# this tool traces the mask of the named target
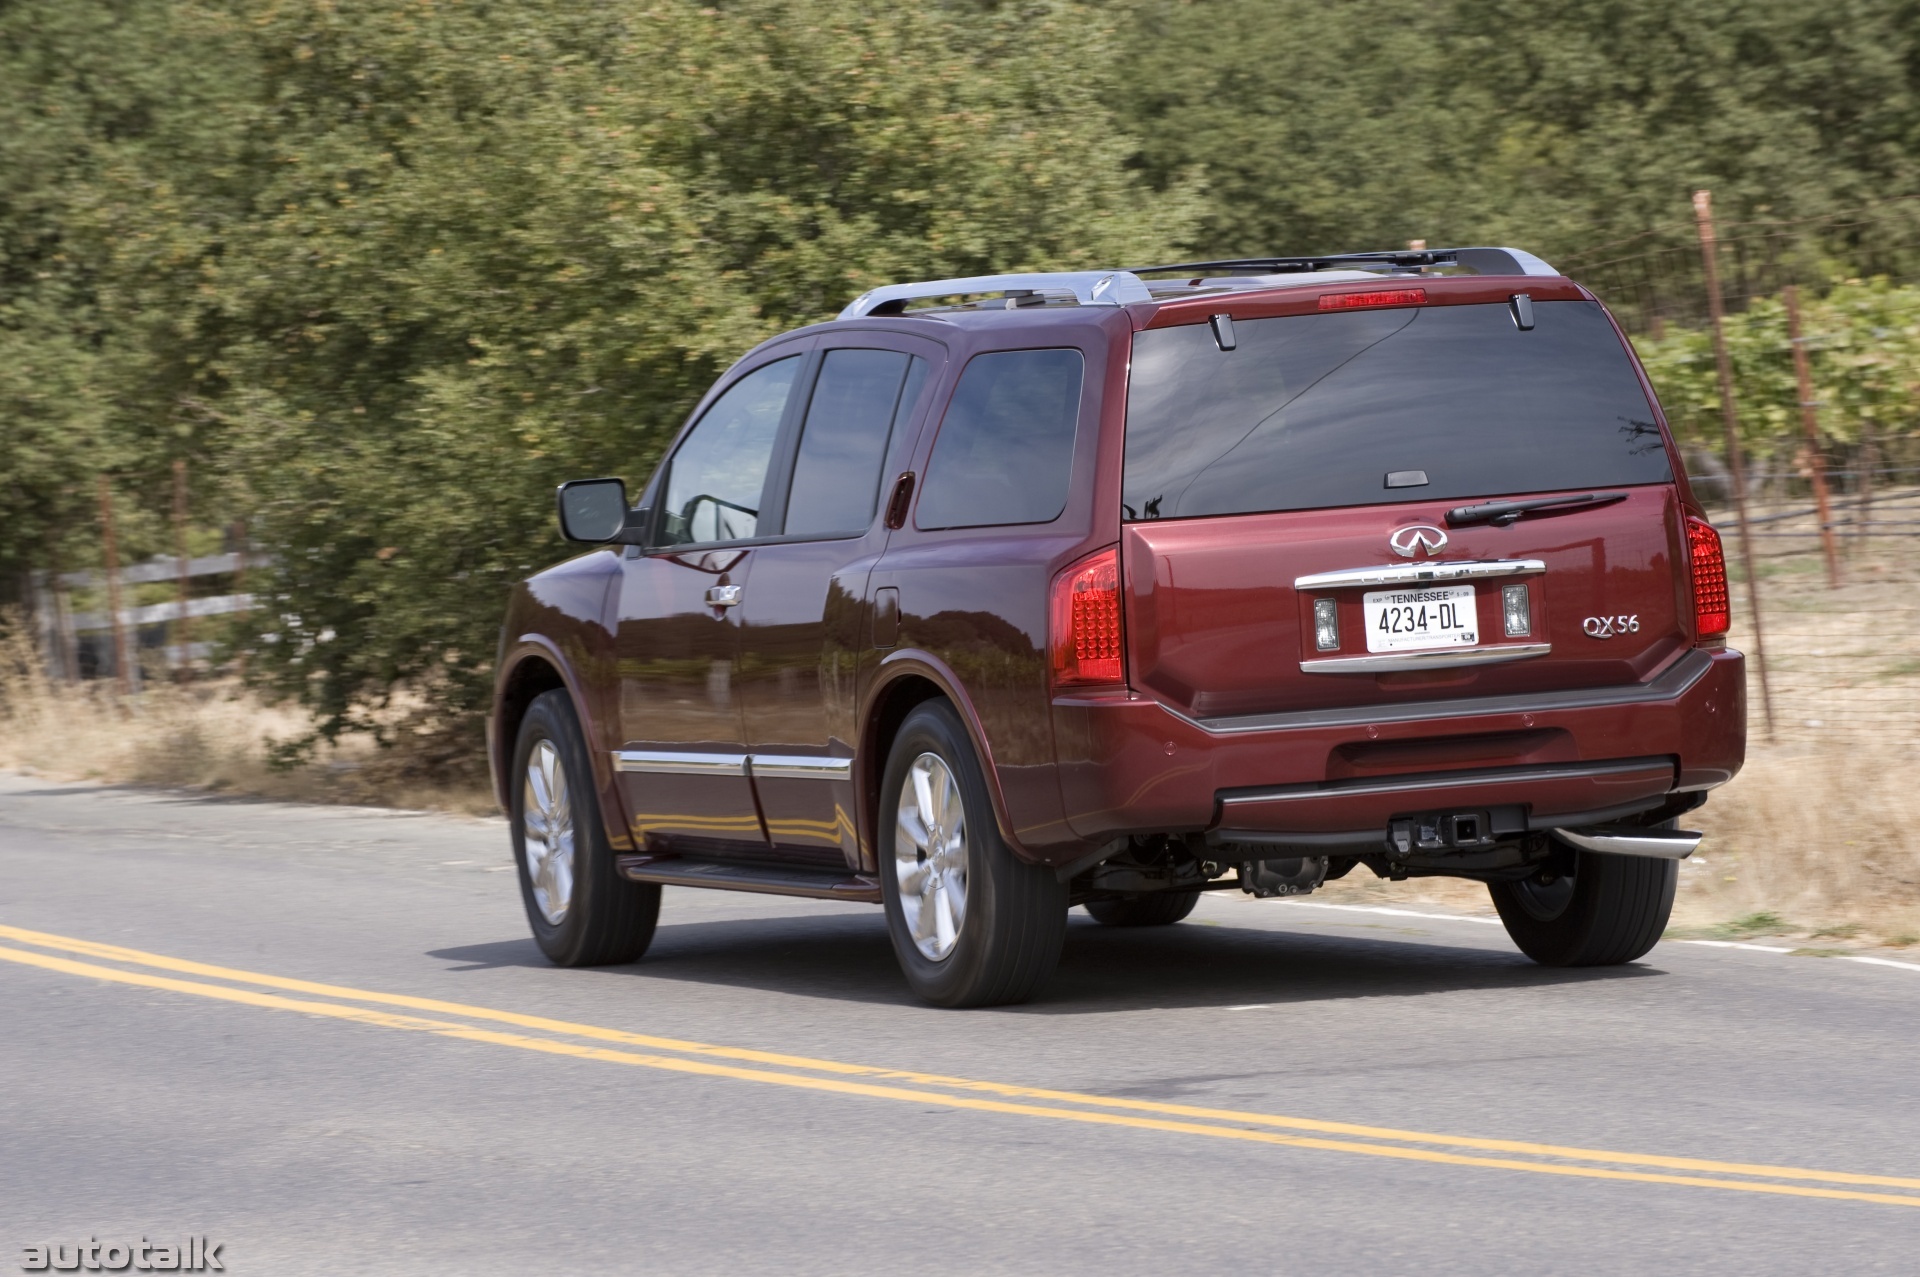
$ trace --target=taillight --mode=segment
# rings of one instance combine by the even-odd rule
[[[1418,306],[1426,304],[1426,291],[1422,288],[1362,292],[1351,292],[1324,294],[1318,300],[1318,309],[1323,311],[1378,307]]]
[[[1123,683],[1121,604],[1117,545],[1098,552],[1074,563],[1056,577],[1052,586],[1050,643],[1053,680],[1056,687]]]
[[[1730,598],[1724,553],[1720,536],[1707,522],[1689,516],[1687,520],[1696,620],[1697,638],[1711,638],[1725,635],[1730,627]]]

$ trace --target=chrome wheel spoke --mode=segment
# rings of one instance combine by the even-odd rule
[[[930,829],[937,826],[939,818],[935,811],[930,768],[924,765],[931,756],[923,755],[921,760],[917,760],[910,773],[914,796],[916,812],[923,827]]]
[[[905,839],[905,844],[916,852],[923,853],[928,850],[929,831],[925,822],[921,820],[917,810],[901,810],[897,821],[896,846],[901,838]]]
[[[944,895],[948,903],[956,933],[961,919],[964,917],[967,901],[967,885],[964,871],[948,873],[943,879]]]
[[[955,782],[951,772],[942,766],[937,801],[937,820],[941,829],[951,833],[957,828],[958,822],[955,818],[959,807]]]
[[[908,896],[917,897],[921,896],[931,879],[933,871],[926,862],[917,861],[896,856],[896,874],[903,898]]]
[[[935,941],[938,947],[943,950],[950,949],[957,935],[955,903],[943,881],[935,886],[933,905]]]

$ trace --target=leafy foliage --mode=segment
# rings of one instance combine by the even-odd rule
[[[1723,217],[1809,216],[1916,189],[1920,15],[1890,0],[1845,0],[1813,10],[1792,0],[1610,0],[1606,3],[1541,3],[1537,0],[1366,0],[1333,6],[1305,0],[1143,0],[1124,95],[1115,101],[1141,139],[1145,170],[1160,179],[1203,165],[1213,194],[1193,247],[1206,253],[1267,254],[1398,247],[1413,238],[1438,243],[1519,243],[1552,258],[1685,218],[1691,190],[1712,187]]]
[[[1802,295],[1801,315],[1821,433],[1839,446],[1858,445],[1869,434],[1882,446],[1920,433],[1920,286],[1895,286],[1883,279],[1838,281],[1825,297]],[[1805,444],[1785,306],[1779,298],[1762,298],[1727,319],[1726,333],[1744,454],[1767,461],[1795,459]],[[1709,328],[1671,327],[1659,337],[1635,341],[1678,438],[1708,451],[1720,448],[1724,430],[1716,361]]]
[[[87,258],[105,346],[120,363],[112,428],[156,455],[191,448],[229,477],[217,499],[249,511],[251,533],[278,556],[251,672],[319,711],[329,733],[357,724],[397,686],[409,685],[455,718],[481,707],[506,585],[560,555],[549,507],[558,480],[598,472],[642,478],[697,395],[726,364],[764,337],[831,313],[867,286],[897,278],[1148,258],[1190,231],[1191,195],[1145,195],[1097,94],[1114,35],[1068,4],[1036,4],[994,11],[800,0],[750,0],[715,10],[670,3],[266,3],[144,6],[145,26],[63,33],[55,22],[37,28],[46,40],[130,40],[157,58],[186,47],[221,87],[211,106],[153,104],[135,139],[83,131],[99,169],[77,180],[52,219]],[[27,3],[8,14],[23,33],[56,7]]]

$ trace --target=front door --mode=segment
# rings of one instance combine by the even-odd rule
[[[795,446],[783,449],[779,539],[754,549],[754,573],[741,605],[736,686],[743,709],[751,771],[770,839],[783,858],[859,868],[860,855],[854,814],[853,760],[860,687],[874,660],[866,578],[888,539],[881,512],[893,479],[909,458],[921,402],[944,357],[937,343],[865,333],[846,338],[862,345],[827,345],[815,359]]]
[[[737,375],[682,439],[651,488],[655,505],[651,542],[644,553],[631,551],[625,561],[617,636],[622,744],[615,760],[635,844],[678,851],[767,849],[749,778],[745,728],[737,684],[737,611],[752,567],[772,461],[793,387],[806,360],[797,354],[764,362]]]

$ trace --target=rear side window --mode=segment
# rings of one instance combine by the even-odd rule
[[[1047,349],[984,354],[971,359],[961,377],[937,435],[916,517],[921,528],[947,528],[1047,522],[1059,516],[1066,506],[1084,366],[1083,356],[1076,349]]]
[[[759,507],[776,437],[800,359],[791,356],[753,371],[727,390],[701,418],[673,456],[668,474],[664,512],[659,535],[661,544],[672,545],[752,538],[758,534]]]
[[[925,360],[886,350],[838,349],[827,352],[812,393],[796,457],[784,528],[788,535],[823,536],[860,534],[869,527],[874,516],[888,443],[899,418],[909,411],[928,369]]]
[[[1559,300],[1534,305],[1535,328],[1519,330],[1506,304],[1363,310],[1235,322],[1236,350],[1221,351],[1206,324],[1140,332],[1135,336],[1126,434],[1123,515],[1134,520],[1319,508],[1668,482],[1672,478],[1661,432],[1624,346],[1597,303]]]

